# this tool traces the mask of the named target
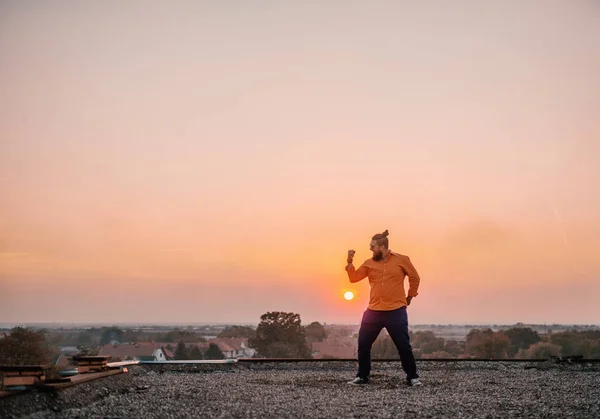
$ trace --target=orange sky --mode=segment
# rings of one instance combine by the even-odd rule
[[[600,6],[590,1],[478,2],[339,2],[175,3],[149,2],[81,3],[0,1],[0,322],[58,321],[119,322],[256,322],[266,310],[297,311],[305,321],[358,323],[368,297],[368,283],[349,284],[343,268],[347,249],[357,249],[357,262],[369,257],[368,246],[371,235],[389,229],[392,250],[409,255],[422,277],[420,293],[409,313],[411,323],[600,323],[600,195],[597,191],[600,178]],[[356,291],[356,300],[344,301],[344,290]],[[101,299],[94,287],[104,288]]]

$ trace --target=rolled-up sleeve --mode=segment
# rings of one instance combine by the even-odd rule
[[[355,269],[353,265],[347,265],[345,269],[348,275],[349,281],[352,283],[358,282],[365,278],[368,274],[368,268],[363,264],[357,269]]]
[[[402,262],[402,267],[408,277],[409,284],[409,288],[407,296],[414,297],[418,296],[418,291],[420,283],[420,277],[417,271],[411,261],[409,257],[406,256]]]

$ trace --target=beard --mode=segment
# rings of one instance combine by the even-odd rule
[[[373,259],[375,261],[379,261],[383,258],[383,254],[380,250],[379,252],[373,254],[372,260]]]

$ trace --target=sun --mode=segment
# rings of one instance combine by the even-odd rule
[[[352,291],[348,291],[344,293],[344,298],[349,301],[350,299],[351,301],[354,297],[354,293]]]

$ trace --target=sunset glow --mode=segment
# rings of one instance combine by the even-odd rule
[[[344,293],[344,298],[349,301],[350,299],[351,301],[354,297],[354,293],[350,291],[348,291]]]
[[[600,321],[600,192],[600,117],[600,15],[598,2],[416,2],[268,2],[155,2],[52,2],[36,0],[2,2],[0,15],[0,324],[36,321],[127,322],[255,322],[270,309],[300,313],[303,322],[358,323],[369,299],[369,279],[350,285],[345,270],[348,249],[355,249],[355,266],[370,258],[370,237],[388,229],[391,250],[408,255],[422,278],[419,293],[409,306],[410,323],[587,323]],[[353,300],[343,293],[352,286]]]

